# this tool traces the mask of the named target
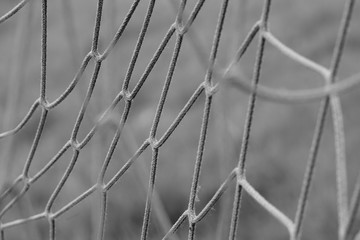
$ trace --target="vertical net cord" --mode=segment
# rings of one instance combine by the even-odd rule
[[[17,107],[21,91],[20,86],[21,79],[23,79],[28,66],[29,52],[31,41],[31,37],[28,41],[25,37],[30,35],[31,22],[33,15],[33,4],[29,4],[29,10],[21,16],[17,23],[15,35],[15,50],[11,57],[11,63],[12,61],[9,77],[9,84],[7,92],[5,109],[3,114],[4,118],[2,122],[2,129],[10,129],[12,122],[16,121],[17,115],[15,111]],[[13,153],[14,148],[13,143],[13,136],[1,146],[1,152],[0,157],[1,161],[0,168],[0,191],[3,192],[4,188],[8,188],[5,185],[13,171],[14,166]],[[0,203],[2,199],[6,196],[0,196]],[[15,66],[20,66],[21,72]]]
[[[172,226],[171,220],[166,211],[165,206],[159,192],[154,187],[152,204],[153,206],[151,212],[153,211],[163,233],[165,235]],[[144,191],[147,191],[148,187],[148,180],[146,176],[148,171],[148,168],[145,161],[143,157],[139,156],[138,162],[134,162],[135,173],[137,178],[139,178]],[[136,152],[140,145],[137,143],[134,132],[135,130],[128,125],[128,129],[125,129],[124,133],[125,143],[126,145],[125,148],[128,153]],[[179,238],[175,232],[172,236],[172,239],[179,240]]]
[[[149,138],[150,142],[152,145],[152,157],[149,182],[144,215],[143,224],[141,234],[141,239],[144,240],[148,239],[148,234],[150,221],[150,217],[152,205],[152,199],[155,186],[155,181],[157,170],[158,159],[159,147],[156,147],[156,134],[160,119],[164,106],[172,79],[181,48],[183,37],[181,34],[177,34],[175,46],[169,68],[164,85],[156,111],[155,116],[151,128]],[[182,15],[186,4],[186,0],[181,0],[179,12],[176,19],[177,23],[180,23],[182,20]]]
[[[42,17],[41,26],[41,71],[40,94],[40,103],[42,106],[42,111],[41,116],[36,134],[34,138],[32,146],[25,164],[23,171],[23,176],[27,182],[29,169],[40,141],[41,135],[43,131],[48,112],[46,108],[46,85],[47,77],[46,79],[47,65],[47,0],[42,0],[41,13]],[[28,183],[24,184],[28,186]]]
[[[344,239],[348,236],[344,236],[346,226],[344,225],[347,221],[348,217],[348,204],[347,177],[346,167],[345,144],[344,130],[342,113],[340,100],[337,95],[332,95],[325,100],[331,101],[333,120],[335,139],[336,161],[336,172],[337,184],[338,204],[339,226],[338,235],[339,233],[339,239]],[[345,43],[351,20],[352,14],[354,8],[355,0],[348,0],[345,4],[342,21],[340,27],[336,44],[334,50],[332,62],[330,70],[330,83],[334,83],[336,79],[341,59],[344,49]]]
[[[126,103],[126,109],[128,110],[123,112],[122,121],[120,125],[121,129],[119,127],[110,147],[99,178],[103,182],[105,172],[109,163],[121,134],[121,130],[124,125],[128,115],[130,108],[132,99],[128,92],[128,87],[138,56],[147,31],[155,4],[155,0],[151,0],[148,7],[147,14],[144,21],[143,26],[141,31],[131,60],[126,75],[125,79],[123,84],[122,91],[128,99]],[[106,186],[104,186],[102,201],[101,215],[99,237],[98,239],[103,239],[105,235],[105,224],[107,204],[107,197]],[[132,6],[137,6],[136,1]]]
[[[188,209],[189,227],[188,239],[193,240],[195,236],[196,227],[196,223],[194,220],[196,216],[195,207],[195,201],[197,197],[198,193],[199,182],[200,176],[201,166],[203,158],[210,114],[212,99],[213,93],[214,95],[212,80],[213,69],[216,60],[222,32],[226,14],[227,9],[229,1],[225,0],[222,3],[214,36],[209,62],[209,67],[205,77],[204,84],[206,100],[205,100],[203,116],[200,135],[197,153],[194,170],[189,199]]]
[[[75,20],[76,20],[73,9],[74,4],[72,4],[71,0],[64,0],[60,2],[61,14],[63,19],[64,37],[67,42],[70,56],[69,66],[72,71],[76,73],[77,66],[80,62],[80,57],[82,54],[80,49],[81,47],[79,40],[79,36]],[[91,168],[90,173],[93,177],[91,178],[92,182],[96,181],[97,171],[100,167],[99,165],[101,157],[100,155],[101,149],[106,147],[102,143],[104,142],[98,139],[103,137],[103,134],[100,134],[100,136],[96,138],[89,144],[92,152],[89,161],[91,162],[90,167]],[[91,217],[92,227],[90,228],[91,233],[88,235],[94,236],[98,225],[97,218],[98,220],[98,209],[89,206],[89,209]],[[88,115],[96,115],[96,113],[100,111],[100,107],[104,107],[101,102],[97,105],[95,101],[96,106],[89,106],[88,111]],[[81,102],[82,96],[85,96],[84,87],[78,87],[76,94],[79,102]],[[89,75],[84,72],[82,76],[83,79],[89,79]],[[101,90],[103,89],[102,85],[106,85],[107,81],[104,79],[104,84],[100,84]],[[97,195],[93,201],[98,201]],[[104,76],[100,76],[101,79]]]
[[[119,140],[124,126],[128,117],[131,106],[131,101],[127,101],[125,107],[123,114],[119,123],[116,131],[110,146],[105,158],[98,180],[98,184],[101,188],[102,192],[101,205],[101,216],[99,230],[98,239],[104,239],[105,235],[105,226],[107,210],[107,187],[104,181],[105,173],[108,168],[109,164]]]
[[[245,164],[249,141],[251,128],[252,126],[252,121],[254,113],[256,98],[256,93],[252,93],[250,96],[244,129],[244,132],[241,145],[239,160],[238,165],[238,179],[245,178]],[[242,192],[242,188],[239,182],[236,185],[231,221],[229,237],[229,240],[233,240],[236,239],[237,230],[240,211]],[[260,78],[260,73],[264,52],[265,43],[265,39],[263,36],[259,36],[259,42],[257,56],[254,68],[254,75],[252,83],[255,87],[258,83]],[[264,6],[260,23],[260,30],[266,31],[267,27],[270,9],[271,4],[271,0],[265,0]]]
[[[313,175],[319,146],[324,126],[327,109],[330,101],[333,115],[334,133],[336,157],[338,203],[339,225],[339,239],[344,239],[344,225],[348,216],[347,209],[348,202],[347,197],[347,182],[345,148],[345,141],[341,105],[339,98],[333,94],[330,98],[328,97],[324,100],[320,108],[319,114],[316,127],[314,133],[313,141],[310,152],[309,159],[299,200],[298,207],[295,218],[294,239],[300,239],[301,235],[301,228],[306,208],[308,195],[310,190]],[[329,78],[325,79],[327,84],[334,83],[336,78],[344,46],[345,40],[349,26],[355,1],[350,0],[346,2],[337,41],[333,55]]]
[[[222,161],[219,161],[219,169],[220,177],[224,178],[229,170],[231,161],[231,159],[235,158],[234,150],[234,146],[229,139],[230,131],[228,124],[229,119],[226,115],[225,108],[226,104],[227,96],[222,90],[217,93],[220,99],[217,107],[217,112],[215,120],[216,129],[219,130],[220,137],[219,147],[220,145],[219,158]],[[227,49],[227,56],[231,56],[237,50],[236,48],[242,43],[241,41],[245,36],[246,32],[245,32],[247,20],[248,0],[240,0],[233,3],[232,17],[231,22],[233,23],[231,28],[232,33],[229,38],[230,43]],[[225,195],[222,199],[219,206],[220,210],[220,215],[217,226],[216,233],[216,239],[221,239],[225,238],[224,234],[226,230],[227,232],[226,226],[231,222],[227,217],[229,211],[230,213],[231,200],[231,196]]]
[[[360,175],[358,172],[357,180],[355,185],[353,194],[351,200],[349,210],[349,216],[347,221],[346,222],[344,232],[344,239],[356,239],[356,238],[355,234],[359,236],[359,231],[360,230],[356,229],[355,233],[352,233],[356,221],[356,217],[359,211],[360,201]]]
[[[153,144],[155,140],[156,134],[160,119],[164,106],[172,79],[182,44],[182,39],[183,39],[182,35],[177,35],[176,43],[168,72],[156,111],[152,126],[150,132],[149,140]],[[141,237],[142,240],[146,240],[148,236],[148,232],[152,202],[152,197],[155,185],[155,179],[157,171],[158,154],[159,148],[152,147],[152,155],[153,153],[151,164],[149,184],[147,196],[146,201],[144,217],[142,230]]]
[[[47,103],[46,102],[46,89],[47,61],[47,0],[42,0],[42,5],[41,9],[42,9],[41,13],[42,17],[41,25],[42,29],[41,40],[41,74],[40,95],[40,102],[43,104]]]
[[[41,116],[35,136],[28,156],[26,160],[22,175],[18,178],[24,183],[24,185],[18,196],[14,198],[2,209],[0,213],[0,218],[15,204],[18,199],[26,193],[29,188],[29,179],[28,172],[35,153],[39,144],[40,139],[44,126],[47,114],[47,110],[43,107]],[[42,23],[41,52],[42,57],[41,64],[41,76],[42,76],[40,89],[42,93],[45,87],[46,77],[46,47],[47,43],[46,39],[47,31],[47,5],[43,1],[42,8]]]
[[[311,146],[310,149],[309,156],[307,164],[304,178],[298,204],[297,210],[295,216],[295,226],[291,236],[292,239],[301,239],[301,230],[305,214],[306,207],[312,181],[314,173],[317,156],[319,150],[321,138],[324,128],[326,114],[324,108],[325,110],[324,101],[321,105],[318,115],[315,128]]]
[[[130,61],[128,69],[123,83],[123,87],[122,88],[125,94],[127,94],[129,83],[131,79],[132,74],[134,70],[135,66],[137,60],[147,31],[154,8],[156,0],[150,0],[146,15],[144,21],[142,28],[135,47],[132,57]]]
[[[78,159],[80,152],[78,148],[77,134],[79,130],[86,110],[91,98],[101,66],[101,62],[96,61],[93,74],[84,100],[78,115],[69,141],[73,149],[73,155],[68,166],[55,189],[51,195],[46,205],[45,210],[46,215],[49,222],[49,230],[50,228],[49,237],[51,240],[55,239],[55,230],[56,228],[55,223],[55,219],[52,213],[51,214],[51,209],[56,198],[62,189],[65,183],[69,177]],[[100,28],[102,12],[103,0],[98,1],[97,11],[94,30],[92,46],[92,52],[96,57],[98,53],[98,45]],[[42,92],[45,93],[45,90]],[[44,9],[44,3],[43,6]]]

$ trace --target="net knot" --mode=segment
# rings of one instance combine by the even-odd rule
[[[49,222],[53,220],[54,218],[54,214],[48,210],[45,210],[44,212],[44,216]]]
[[[28,175],[28,173],[24,172],[20,177],[19,179],[20,181],[23,185],[23,189],[27,189],[29,188],[32,181],[32,180]]]
[[[157,139],[153,137],[149,137],[148,141],[152,149],[155,149],[159,147],[157,143],[158,143]]]
[[[38,100],[40,104],[41,107],[46,110],[50,110],[49,104],[50,105],[46,98],[39,98],[39,100]]]
[[[81,144],[76,140],[78,139],[73,139],[69,140],[69,142],[71,146],[74,150],[79,151],[81,150]]]
[[[188,217],[189,225],[193,224],[195,222],[196,216],[195,211],[190,209],[188,209],[187,215]]]
[[[173,24],[173,28],[175,28],[177,34],[181,36],[185,34],[186,34],[187,30],[188,32],[188,27],[185,26],[181,23],[176,22]]]
[[[246,180],[245,169],[242,170],[237,167],[236,169],[235,167],[235,171],[237,179],[237,183],[241,185],[243,181],[245,181]]]
[[[107,191],[106,184],[102,181],[99,179],[99,180],[96,184],[96,189],[101,192],[104,193]]]
[[[128,90],[122,90],[122,91],[121,95],[122,94],[125,101],[132,101],[134,97],[130,91]]]
[[[211,96],[217,92],[218,88],[217,89],[216,85],[212,85],[211,83],[205,82],[203,84],[203,88],[204,86],[206,96],[210,97]]]
[[[31,178],[30,178],[27,176],[23,175],[22,180],[22,181],[24,185],[24,189],[28,189],[30,186],[31,182]]]
[[[101,62],[103,59],[102,55],[96,50],[94,50],[90,52],[91,57],[93,57],[96,62]]]

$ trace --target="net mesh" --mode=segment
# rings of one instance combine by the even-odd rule
[[[125,37],[135,12],[143,2],[139,0],[133,1],[115,34],[103,50],[101,50],[100,32],[104,10],[104,0],[98,0],[90,50],[83,59],[73,79],[66,88],[55,100],[49,101],[49,56],[48,43],[52,33],[48,23],[48,0],[42,0],[38,7],[35,1],[24,0],[0,17],[0,26],[22,14],[17,26],[14,52],[13,67],[9,74],[6,103],[2,116],[1,171],[0,225],[1,239],[7,239],[6,232],[12,228],[20,228],[43,220],[47,220],[48,238],[54,240],[63,229],[58,227],[58,222],[64,214],[71,211],[91,196],[98,195],[100,200],[90,208],[98,225],[89,231],[98,239],[107,239],[106,229],[110,221],[107,216],[116,207],[109,205],[109,196],[114,186],[122,180],[133,165],[140,161],[137,176],[148,182],[141,231],[140,239],[149,239],[150,221],[159,222],[163,239],[178,239],[178,232],[183,224],[188,223],[187,234],[189,240],[203,234],[196,230],[220,200],[225,197],[225,192],[234,191],[232,212],[219,217],[219,226],[228,218],[227,235],[229,239],[237,239],[243,191],[287,228],[289,239],[300,239],[301,235],[321,139],[323,135],[327,111],[331,109],[334,139],[337,201],[338,239],[355,239],[357,231],[356,217],[360,199],[360,179],[356,183],[350,201],[348,191],[344,123],[339,93],[355,88],[360,81],[360,73],[339,81],[338,73],[356,0],[346,0],[329,69],[298,53],[281,42],[269,28],[272,0],[264,0],[260,18],[256,20],[241,43],[240,26],[244,18],[247,1],[240,1],[231,36],[231,42],[235,43],[237,50],[225,54],[231,61],[222,69],[218,63],[222,61],[218,56],[221,49],[221,40],[229,10],[230,0],[221,0],[211,51],[207,50],[197,29],[195,21],[203,11],[206,0],[198,0],[191,6],[184,0],[165,3],[149,0],[142,25],[119,91],[85,134],[80,134],[84,125],[90,126],[85,117],[98,111],[89,105],[96,94],[97,87],[103,89],[102,98],[114,91],[114,86],[105,82],[106,77],[101,73],[104,64]],[[295,215],[293,219],[273,204],[250,183],[245,173],[250,138],[257,99],[289,104],[302,102],[321,101],[309,153]],[[212,110],[216,104],[215,98],[230,89],[237,89],[249,96],[242,139],[239,143],[240,151],[236,163],[213,194],[200,210],[196,210],[203,164],[206,160],[205,149],[211,123]],[[156,189],[156,180],[159,175],[161,151],[178,127],[200,101],[204,101],[202,119],[191,183],[186,210],[177,215],[175,220],[170,220]],[[289,59],[313,71],[325,80],[322,86],[304,90],[292,90],[273,88],[260,84],[262,67],[266,64],[264,53],[266,46],[273,46]],[[13,128],[19,94],[20,81],[15,80],[24,78],[26,70],[18,71],[29,59],[30,44],[26,39],[26,35],[35,32],[30,28],[32,8],[41,8],[41,32],[40,91],[24,118]],[[205,78],[195,89],[175,118],[163,130],[159,127],[164,115],[164,110],[172,82],[181,58],[184,44],[190,44],[192,57],[197,58]],[[172,52],[166,75],[148,134],[139,145],[129,124],[135,100],[149,80],[157,62],[163,54],[168,54]],[[47,121],[56,122],[56,113],[77,88],[82,102],[71,132],[63,146],[34,173],[30,171],[34,165],[39,166],[44,162],[37,155],[46,131]],[[30,208],[31,204],[24,201],[28,193],[41,179],[52,178],[47,175],[63,159],[70,159],[54,189],[50,192],[42,210],[37,213],[11,220],[11,209]],[[134,76],[135,66],[145,45],[151,19],[156,17],[154,12],[157,8],[176,13],[155,52],[140,75]],[[66,185],[78,172],[74,171],[84,151],[90,151],[93,158],[102,159],[99,168],[86,164],[84,171],[90,171],[94,176],[92,185],[59,207],[54,207]],[[29,152],[22,162],[22,172],[13,180],[11,171],[15,156],[10,154],[20,145],[13,136],[24,132],[28,125],[34,128],[33,121],[37,121],[37,128]],[[66,30],[66,35],[72,55],[70,62],[73,68],[79,63],[79,44],[76,38],[75,17],[70,0],[61,2]],[[257,37],[257,43],[252,81],[242,72],[240,61]],[[111,165],[121,138],[124,138],[132,154],[122,166],[115,170]],[[95,134],[106,130],[105,126],[111,124],[112,139],[108,146],[104,143],[100,149],[95,146]],[[80,78],[90,78],[86,92],[81,92]],[[220,112],[215,120],[215,127],[224,126],[226,122]],[[76,228],[80,239],[87,238]],[[106,156],[101,157],[100,151],[106,148]],[[28,229],[27,238],[35,234]],[[140,115],[140,121],[150,115]],[[145,154],[148,148],[151,152],[151,157]],[[136,237],[129,233],[128,238]],[[153,210],[156,220],[151,215]],[[219,239],[224,239],[220,232]],[[151,162],[148,167],[145,162]]]

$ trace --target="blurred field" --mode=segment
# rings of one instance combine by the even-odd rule
[[[291,218],[294,216],[317,115],[319,103],[311,103],[291,105],[277,104],[259,100],[256,109],[247,162],[247,179],[267,199]],[[22,118],[39,95],[40,63],[40,1],[31,1],[18,13],[0,26],[0,132],[13,128]],[[329,66],[343,8],[343,1],[329,0],[273,0],[270,18],[270,29],[281,41],[301,54],[325,66]],[[50,101],[56,99],[69,84],[85,56],[90,50],[96,7],[96,0],[49,1],[48,62],[47,95]],[[201,187],[196,209],[201,210],[237,163],[249,95],[226,87],[215,94],[201,175]],[[167,216],[172,225],[187,207],[203,111],[204,99],[202,95],[173,134],[160,150],[156,189]],[[108,218],[106,224],[106,239],[139,239],[144,211],[152,150],[148,149],[109,192]],[[322,141],[302,239],[337,239],[337,224],[333,130],[329,113]],[[173,37],[134,102],[126,125],[106,176],[107,181],[116,173],[148,136],[175,42]],[[95,91],[78,137],[81,141],[120,90],[144,17],[148,1],[142,1],[119,42],[103,64]],[[94,184],[123,110],[123,102],[107,123],[100,127],[92,140],[82,151],[74,170],[55,203],[54,209],[59,209]],[[74,91],[64,102],[49,113],[44,132],[30,171],[31,176],[42,168],[59,150],[69,138],[93,69],[92,62]],[[158,138],[164,133],[199,84],[203,81],[206,69],[201,66],[186,36],[160,123]],[[279,88],[304,89],[323,85],[323,80],[319,75],[289,59],[269,44],[266,49],[261,84]],[[229,63],[237,46],[235,39],[242,39],[260,16],[263,0],[245,1],[246,9],[239,10],[235,1],[230,1],[230,11],[226,19],[217,65],[222,69]],[[6,222],[42,212],[53,190],[60,179],[71,157],[69,150],[0,221]],[[96,193],[57,220],[57,239],[90,239],[97,236],[100,194]],[[35,133],[40,114],[38,109],[35,116],[17,135],[0,140],[0,174],[6,177],[0,185],[11,183],[21,172]],[[239,226],[239,239],[288,239],[287,230],[246,194],[244,194]],[[349,193],[351,193],[360,164],[358,160],[360,139],[359,89],[341,96],[345,124]],[[129,88],[134,87],[166,32],[175,19],[175,14],[167,0],[158,0]],[[233,183],[221,200],[199,225],[197,239],[227,239],[234,188]],[[359,72],[360,37],[360,8],[356,7],[339,74],[340,80]],[[101,53],[111,40],[132,2],[128,0],[105,1],[101,28],[100,47]],[[192,28],[209,55],[221,0],[207,0]],[[45,220],[40,220],[5,230],[6,239],[48,239],[48,226]],[[252,74],[257,42],[256,40],[240,62],[245,74],[250,77]],[[150,239],[158,239],[165,235],[153,211],[150,232]],[[2,0],[0,4],[0,16],[11,9],[18,1]],[[187,222],[176,232],[181,240],[187,236]],[[217,228],[222,208],[226,212],[223,229]],[[186,11],[187,16],[196,1],[189,1]],[[234,23],[240,13],[245,15],[240,17],[247,22]],[[63,10],[65,1],[70,8]]]

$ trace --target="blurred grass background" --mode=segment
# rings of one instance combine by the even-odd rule
[[[267,199],[290,217],[294,216],[319,104],[313,103],[290,105],[277,104],[258,100],[247,162],[247,176],[251,184]],[[0,114],[1,131],[5,131],[15,126],[26,113],[39,94],[40,64],[40,1],[30,1],[19,13],[0,25]],[[281,41],[301,54],[325,66],[329,66],[344,2],[333,0],[273,0],[270,18],[270,29]],[[49,1],[48,64],[48,78],[47,95],[50,102],[60,95],[73,78],[84,56],[90,51],[96,6],[96,0]],[[222,88],[215,96],[203,165],[197,209],[202,209],[229,173],[236,165],[240,146],[248,95],[228,88]],[[201,97],[160,151],[156,190],[161,204],[172,225],[187,207],[201,121],[204,98]],[[105,239],[136,239],[140,237],[151,153],[148,149],[109,192],[109,204]],[[337,224],[333,135],[329,113],[323,138],[302,239],[337,239]],[[148,136],[174,45],[173,38],[135,100],[127,123],[107,175],[109,180]],[[119,42],[104,62],[92,100],[79,134],[80,141],[120,90],[145,13],[148,1],[142,1]],[[75,91],[59,106],[50,112],[40,145],[30,171],[32,176],[53,157],[69,138],[91,75],[92,66],[88,66]],[[122,111],[122,104],[107,124],[101,127],[89,144],[82,150],[77,165],[55,203],[54,209],[59,209],[94,184]],[[199,84],[203,81],[205,73],[185,35],[185,40],[160,124],[158,136],[162,135]],[[323,85],[323,79],[315,73],[292,61],[268,44],[265,53],[261,83],[274,87],[298,89]],[[233,39],[242,38],[260,16],[263,0],[244,1],[240,10],[237,1],[231,1],[220,49],[217,65],[224,68],[230,61],[236,45]],[[100,205],[97,192],[57,220],[57,239],[89,239],[96,235]],[[69,162],[71,154],[67,152],[30,190],[20,202],[3,218],[3,222],[25,217],[41,212]],[[249,197],[245,193],[240,218],[239,239],[288,239],[286,229]],[[7,175],[4,184],[9,183],[21,173],[37,127],[40,111],[17,135],[0,140],[2,173]],[[167,0],[158,0],[129,89],[135,85],[164,35],[176,17]],[[360,137],[358,101],[360,91],[356,90],[341,97],[344,115],[350,190],[352,190],[360,164],[358,160]],[[233,192],[233,185],[199,225],[197,239],[227,239]],[[133,1],[128,0],[105,1],[101,28],[100,49],[105,50]],[[207,0],[192,28],[205,49],[209,54],[221,1]],[[339,75],[341,79],[358,72],[360,47],[359,7],[356,8]],[[6,230],[7,239],[41,239],[47,239],[48,229],[46,221],[41,220]],[[256,40],[240,62],[246,75],[251,77],[256,49]],[[150,239],[158,239],[165,234],[154,212],[150,233]],[[18,1],[2,0],[0,4],[0,15],[4,14],[15,5]],[[187,225],[183,224],[177,234],[182,240],[187,234]],[[188,0],[187,15],[196,2]],[[233,22],[240,19],[244,22]]]

